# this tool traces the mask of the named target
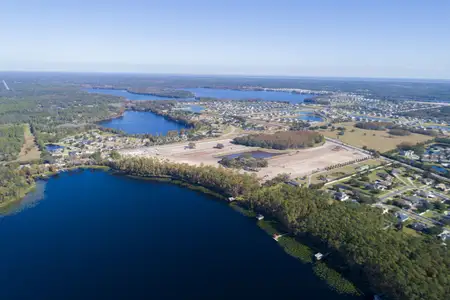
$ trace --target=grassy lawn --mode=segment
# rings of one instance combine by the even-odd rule
[[[417,134],[412,134],[408,136],[395,136],[389,135],[387,131],[365,130],[354,127],[355,122],[347,122],[343,123],[334,124],[335,127],[345,127],[346,129],[344,136],[337,136],[338,131],[324,130],[318,130],[324,135],[331,138],[338,139],[345,143],[359,147],[367,146],[368,148],[377,150],[381,152],[385,152],[396,148],[396,146],[403,142],[408,142],[413,144],[430,140],[433,139],[429,136]]]
[[[17,160],[21,162],[28,161],[36,160],[40,158],[41,153],[37,146],[35,142],[35,139],[30,130],[29,124],[25,124],[27,125],[24,125],[24,134],[25,140],[24,144],[21,149],[20,153]]]

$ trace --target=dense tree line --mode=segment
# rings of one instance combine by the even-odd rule
[[[190,183],[203,186],[212,190],[228,196],[236,196],[244,194],[248,194],[257,189],[259,185],[255,175],[240,174],[229,169],[223,168],[217,168],[210,166],[197,167],[186,164],[179,164],[162,161],[156,158],[128,158],[110,162],[109,166],[117,170],[130,174],[138,176],[155,177],[169,177]]]
[[[239,137],[234,138],[233,143],[254,147],[258,147],[282,150],[289,149],[295,149],[311,147],[315,146],[316,144],[324,142],[324,136],[316,132],[308,131],[289,131],[285,132],[278,132],[274,134],[253,134],[245,136]]]
[[[394,128],[390,129],[388,133],[392,135],[399,136],[407,136],[411,135],[411,132],[408,130],[397,128]]]
[[[204,186],[225,195],[241,196],[244,204],[262,213],[275,217],[288,229],[297,236],[315,241],[331,253],[329,260],[342,260],[348,267],[344,272],[347,277],[370,285],[374,292],[383,294],[392,299],[429,300],[444,300],[450,292],[450,252],[434,237],[416,238],[386,227],[394,222],[394,218],[388,215],[384,215],[377,209],[370,206],[336,202],[323,192],[306,188],[297,188],[282,183],[261,187],[255,177],[236,173],[226,169],[207,166],[198,167],[164,162],[154,158],[129,158],[109,163],[112,167],[125,173],[142,176],[167,176]]]
[[[393,127],[394,125],[393,123],[389,122],[359,122],[354,125],[354,126],[358,128],[369,130],[380,130],[380,131],[388,129]]]
[[[24,143],[24,129],[23,125],[10,125],[8,126],[0,126],[0,161],[7,161],[16,159],[18,154],[20,153],[21,148]]]

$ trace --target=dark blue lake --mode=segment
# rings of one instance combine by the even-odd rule
[[[239,157],[245,154],[250,154],[252,157],[257,158],[268,158],[279,155],[278,153],[272,153],[261,151],[250,151],[252,152],[237,153],[221,156],[221,158],[222,158],[226,157],[231,159]]]
[[[246,299],[355,299],[350,297],[339,295],[329,289],[326,284],[313,274],[310,265],[304,265],[285,253],[273,239],[256,226],[254,219],[247,218],[234,211],[225,203],[203,194],[173,185],[110,175],[104,172],[81,171],[63,174],[48,181],[45,188],[44,198],[31,207],[1,218],[0,235],[2,242],[0,249],[0,299],[11,300],[32,299],[36,300],[123,299]]]
[[[165,135],[169,131],[175,130],[179,130],[187,127],[186,125],[169,120],[163,117],[150,112],[126,111],[122,117],[106,121],[101,122],[98,124],[104,127],[116,129],[121,130],[129,134],[140,134],[149,133],[154,135],[158,134]]]
[[[323,120],[323,118],[319,115],[316,114],[312,112],[300,112],[299,115],[298,119],[305,121],[314,122],[322,122]]]
[[[173,98],[155,96],[151,95],[147,95],[137,94],[131,93],[125,90],[107,89],[84,89],[84,91],[91,93],[104,94],[118,96],[123,97],[129,100],[177,100]]]
[[[305,98],[313,97],[313,95],[306,94],[304,95],[300,94],[296,94],[285,92],[263,91],[244,91],[221,89],[199,88],[188,88],[183,90],[191,91],[197,97],[212,97],[222,99],[230,99],[234,100],[247,99],[261,99],[269,101],[287,101],[291,103],[303,103]]]

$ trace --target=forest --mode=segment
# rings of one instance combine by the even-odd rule
[[[324,142],[324,136],[316,132],[308,131],[299,131],[294,131],[278,132],[274,134],[253,134],[241,137],[237,137],[233,139],[233,143],[238,144],[254,147],[268,148],[273,149],[283,150],[288,149],[297,149],[302,148],[313,147],[318,144]]]
[[[21,148],[24,143],[24,129],[23,125],[5,125],[0,127],[0,161],[8,161],[16,159],[18,154],[20,153]]]
[[[85,131],[88,125],[121,113],[123,109],[121,106],[122,99],[114,96],[95,94],[90,94],[81,90],[77,87],[70,86],[66,84],[39,84],[25,81],[20,84],[10,84],[14,91],[7,93],[0,93],[0,124],[14,124],[33,123],[36,130],[41,133],[41,140],[44,142],[51,142],[58,139],[63,136],[77,132]]]
[[[440,241],[434,237],[413,237],[395,229],[385,227],[396,222],[391,215],[383,215],[379,209],[352,203],[343,203],[332,200],[328,194],[313,189],[293,187],[282,183],[260,186],[256,177],[245,174],[240,174],[228,169],[163,162],[155,158],[130,158],[109,162],[109,166],[122,173],[147,177],[169,177],[205,187],[226,196],[233,196],[241,199],[243,205],[277,219],[294,235],[314,241],[330,253],[330,259],[342,260],[349,270],[342,270],[348,278],[369,286],[374,293],[385,295],[388,299],[420,300],[418,299],[437,300],[445,299],[450,292],[450,253],[447,248],[442,246]]]
[[[0,165],[0,204],[8,202],[17,200],[23,198],[30,189],[34,185],[34,181],[32,178],[28,178],[23,172],[18,170],[16,165]]]

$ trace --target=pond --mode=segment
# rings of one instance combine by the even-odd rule
[[[111,128],[123,131],[128,134],[139,134],[166,135],[168,131],[184,129],[188,128],[188,126],[184,124],[169,120],[162,116],[149,112],[126,111],[122,117],[116,118],[109,120],[101,122],[98,124],[107,128]]]
[[[324,120],[320,115],[316,114],[313,112],[308,112],[304,111],[306,112],[300,112],[299,115],[298,119],[305,121],[312,122],[323,122]]]
[[[188,88],[184,90],[194,93],[196,97],[211,97],[221,99],[229,99],[233,100],[248,99],[260,99],[268,101],[287,101],[294,104],[299,103],[303,103],[304,99],[313,97],[315,95],[305,94],[297,94],[286,92],[264,91],[246,91],[223,89],[199,88]]]
[[[256,220],[245,217],[232,209],[226,203],[192,190],[169,184],[129,178],[98,171],[80,171],[61,174],[48,180],[41,200],[15,213],[1,217],[0,235],[3,241],[0,250],[0,279],[2,284],[0,298],[11,300],[34,299],[38,300],[121,299],[297,299],[356,299],[335,293],[312,272],[311,265],[303,264],[285,253],[279,245],[256,225]]]
[[[276,156],[282,154],[280,153],[272,153],[261,151],[249,151],[251,152],[247,152],[235,153],[222,156],[219,158],[224,158],[226,157],[231,159],[236,158],[242,156],[246,154],[250,154],[253,158],[268,158]]]
[[[439,166],[432,166],[431,169],[436,172],[443,174],[447,174],[448,172],[448,170],[443,167]]]
[[[54,144],[46,144],[45,146],[47,151],[51,152],[55,152],[59,150],[64,149],[65,147],[60,145]]]

